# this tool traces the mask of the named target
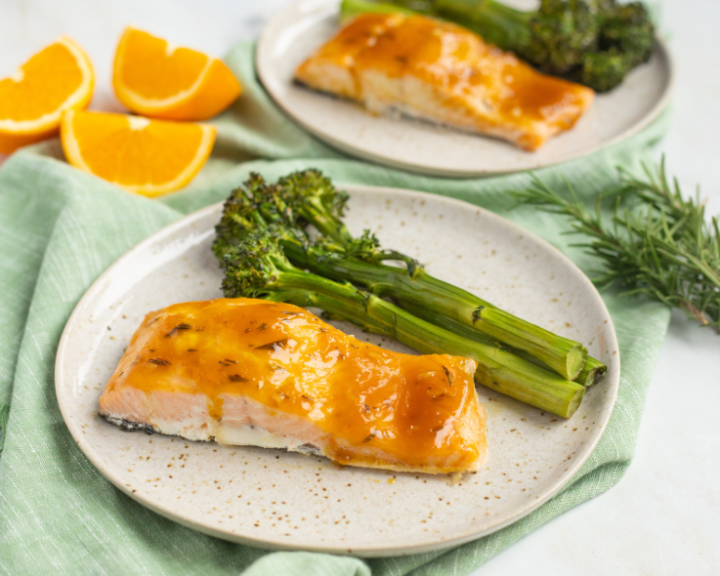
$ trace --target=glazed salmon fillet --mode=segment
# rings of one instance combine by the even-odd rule
[[[214,440],[225,445],[253,445],[323,455],[343,465],[432,473],[476,471],[486,459],[485,412],[477,397],[473,377],[477,364],[471,359],[447,355],[411,355],[397,353],[354,339],[300,307],[254,299],[219,299],[177,304],[147,315],[135,334],[101,396],[100,413],[106,420],[129,430],[144,429],[196,440]]]
[[[553,136],[571,128],[593,102],[594,92],[589,88],[540,73],[513,55],[486,43],[478,36],[459,26],[422,16],[395,14],[362,14],[349,22],[337,34],[297,68],[295,79],[311,88],[360,102],[370,111],[382,114],[397,113],[463,130],[485,134],[505,139],[528,151],[535,151]]]

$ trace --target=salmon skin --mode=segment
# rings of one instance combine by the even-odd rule
[[[418,15],[370,14],[358,15],[296,69],[295,79],[313,89],[358,101],[372,112],[383,114],[401,114],[466,131],[481,133],[505,139],[528,151],[538,150],[552,136],[571,128],[592,103],[595,93],[589,88],[538,72],[512,54],[485,43],[479,36],[457,25]]]
[[[208,301],[181,303],[147,315],[135,334],[101,396],[99,413],[109,422],[130,430],[154,431],[194,440],[213,440],[226,445],[253,445],[325,456],[344,465],[430,473],[444,473],[477,470],[486,459],[485,412],[477,397],[473,377],[477,364],[471,359],[448,355],[411,355],[397,353],[354,339],[300,307],[254,299],[219,299]]]

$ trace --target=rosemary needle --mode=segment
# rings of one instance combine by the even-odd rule
[[[511,193],[522,203],[538,206],[547,211],[570,216],[572,232],[590,237],[588,241],[577,245],[603,260],[605,267],[593,281],[602,287],[617,283],[626,295],[644,294],[669,306],[680,308],[702,325],[713,327],[720,333],[720,234],[718,218],[706,219],[705,208],[698,191],[694,197],[684,198],[676,179],[669,183],[663,161],[654,171],[644,166],[645,179],[638,179],[621,170],[620,185],[601,194],[597,200],[595,210],[587,210],[571,188],[569,201],[535,177],[531,186],[526,190]],[[602,216],[602,201],[608,198],[614,199],[614,209],[610,218]]]

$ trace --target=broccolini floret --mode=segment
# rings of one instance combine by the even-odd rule
[[[598,40],[598,50],[585,55],[580,69],[576,74],[579,81],[599,92],[605,92],[611,90],[620,84],[629,71],[650,58],[654,43],[654,27],[643,4],[639,2],[621,5],[614,2],[605,10]]]

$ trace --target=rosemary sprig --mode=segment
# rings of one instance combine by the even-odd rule
[[[663,160],[655,171],[643,166],[646,179],[640,180],[621,170],[621,185],[598,195],[594,211],[588,211],[568,184],[571,200],[567,200],[535,177],[531,186],[526,190],[511,193],[522,203],[539,206],[544,210],[569,216],[572,222],[572,232],[591,237],[589,242],[576,244],[604,261],[605,267],[593,281],[602,287],[618,282],[625,294],[644,294],[669,306],[680,308],[702,325],[714,327],[720,334],[720,228],[717,216],[706,221],[705,208],[698,191],[694,198],[684,198],[676,179],[670,185]],[[611,218],[602,217],[602,202],[609,198],[615,199]]]

